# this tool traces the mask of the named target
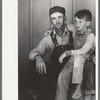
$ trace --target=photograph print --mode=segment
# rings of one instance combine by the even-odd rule
[[[18,0],[18,100],[96,100],[96,63],[96,48],[97,44],[96,39],[98,34],[96,30],[96,20],[97,16],[96,11],[96,0]]]

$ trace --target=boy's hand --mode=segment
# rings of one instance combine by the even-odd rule
[[[59,62],[62,63],[63,63],[63,60],[66,56],[65,51],[59,58]]]
[[[76,29],[74,24],[67,24],[67,26],[68,30],[72,32],[76,32]]]
[[[63,63],[63,59],[66,57],[71,56],[71,51],[65,51],[59,58],[59,62],[62,63]]]

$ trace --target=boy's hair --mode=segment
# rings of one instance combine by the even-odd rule
[[[76,17],[80,19],[82,19],[86,18],[86,21],[91,21],[92,19],[92,15],[90,11],[86,9],[85,9],[78,11],[75,15],[74,17]]]

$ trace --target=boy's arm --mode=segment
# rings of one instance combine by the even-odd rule
[[[71,50],[71,55],[74,55],[85,54],[91,49],[95,42],[95,37],[93,33],[87,35],[85,44],[82,46],[83,47],[77,50]]]
[[[68,30],[72,32],[73,37],[73,39],[76,33],[76,29],[74,24],[67,24],[67,26]]]

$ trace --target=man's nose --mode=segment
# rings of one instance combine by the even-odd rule
[[[59,18],[58,19],[57,17],[56,22],[59,22]]]

